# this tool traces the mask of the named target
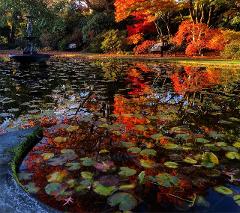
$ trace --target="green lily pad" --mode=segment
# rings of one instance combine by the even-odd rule
[[[219,187],[214,187],[214,190],[219,193],[225,195],[232,195],[233,193],[234,192],[230,189],[224,186],[217,186]]]
[[[81,166],[80,163],[74,162],[72,163],[67,163],[66,166],[67,166],[69,171],[79,170]]]
[[[140,162],[141,166],[145,168],[153,168],[155,166],[155,162],[151,160],[147,160],[141,159]]]
[[[160,133],[152,135],[151,134],[151,138],[155,140],[159,140],[164,136]]]
[[[217,141],[216,146],[220,147],[224,147],[228,146],[228,144],[224,142],[218,142]]]
[[[239,148],[240,148],[240,142],[235,142],[233,145],[234,147]]]
[[[188,134],[177,134],[176,137],[178,139],[184,140],[188,140],[192,137]]]
[[[104,196],[108,196],[112,194],[117,190],[116,186],[105,186],[101,184],[97,181],[95,183],[94,181],[93,188],[94,192],[100,195]]]
[[[138,178],[140,184],[144,184],[145,182],[145,171],[141,171],[143,172],[139,173]]]
[[[170,175],[171,174],[165,173],[161,173],[151,179],[157,184],[164,187],[168,187],[177,186],[179,184],[179,180],[178,177]]]
[[[17,174],[19,180],[31,180],[33,174],[31,173],[22,172]]]
[[[131,184],[127,184],[121,185],[119,186],[119,190],[123,190],[122,191],[134,189],[136,186],[137,185],[133,183]]]
[[[157,152],[153,149],[145,149],[141,151],[140,154],[140,155],[145,156],[156,156]]]
[[[204,138],[197,138],[194,140],[198,143],[209,143],[209,140],[208,140]]]
[[[170,150],[179,149],[179,145],[172,143],[168,143],[164,145],[163,144],[163,148]]]
[[[66,188],[66,186],[62,184],[58,183],[49,183],[47,186],[46,184],[45,191],[48,195],[54,196],[57,196],[64,192]]]
[[[240,194],[236,195],[234,195],[233,198],[235,202],[239,207],[240,205]]]
[[[120,167],[120,172],[118,174],[122,176],[126,176],[127,177],[132,176],[136,174],[136,170],[134,169],[133,169],[126,167]]]
[[[240,160],[240,154],[236,152],[227,152],[226,155],[226,157],[232,160],[235,159]]]
[[[85,171],[81,172],[82,179],[83,178],[88,180],[92,180],[94,175],[93,173],[86,171]]]
[[[129,148],[127,151],[132,153],[137,154],[141,152],[141,149],[137,147],[131,147],[133,148]]]
[[[135,128],[137,131],[145,131],[147,128],[143,125],[136,125]]]
[[[183,161],[190,164],[195,164],[198,162],[194,159],[189,157],[186,157]]]
[[[130,142],[123,142],[121,143],[123,147],[128,148],[135,147],[135,144]]]
[[[119,192],[114,194],[108,198],[108,201],[107,201],[110,206],[114,207],[118,205],[119,205],[119,210],[124,211],[129,211],[133,209],[137,206],[137,201],[134,197],[134,196],[128,193],[124,192]]]
[[[59,183],[63,182],[63,180],[67,177],[68,173],[67,171],[63,170],[64,171],[60,171],[54,172],[48,175],[47,178],[48,182],[52,182]]]
[[[218,158],[214,153],[210,152],[205,152],[202,156],[202,165],[208,168],[213,168],[214,166],[219,164],[219,162]]]
[[[35,183],[31,182],[26,185],[24,185],[24,187],[28,192],[32,194],[36,194],[40,189],[41,188],[37,187]]]
[[[82,161],[82,165],[88,167],[92,166],[96,163],[92,158],[87,157],[79,159]]]
[[[174,168],[172,169],[178,168],[178,163],[169,161],[168,161],[164,163],[165,166],[169,168]]]

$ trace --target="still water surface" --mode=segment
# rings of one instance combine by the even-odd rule
[[[46,204],[63,211],[78,212],[114,212],[118,210],[141,212],[174,212],[178,211],[199,212],[240,212],[240,195],[240,151],[240,68],[223,68],[182,66],[174,64],[135,61],[125,62],[88,62],[73,60],[53,60],[46,69],[34,67],[20,69],[11,63],[0,64],[0,122],[2,131],[35,125],[39,120],[41,124],[48,123],[57,124],[45,130],[43,139],[27,156],[20,169],[19,177],[25,188]]]

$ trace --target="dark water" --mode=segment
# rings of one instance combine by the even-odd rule
[[[57,125],[46,130],[41,143],[31,151],[21,166],[20,179],[27,189],[44,202],[60,210],[74,212],[113,212],[118,210],[132,210],[138,212],[174,212],[178,211],[203,212],[239,212],[240,156],[239,152],[240,142],[240,69],[234,68],[193,67],[153,62],[89,62],[56,60],[51,62],[50,66],[44,69],[33,67],[20,69],[12,64],[0,64],[0,96],[1,102],[0,106],[2,129],[7,127],[18,128],[40,119],[44,116],[43,121],[54,121]]]

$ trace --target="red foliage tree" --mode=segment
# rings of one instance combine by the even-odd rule
[[[224,49],[225,43],[224,37],[220,29],[213,29],[209,28],[206,24],[202,23],[194,23],[190,21],[183,21],[179,27],[179,29],[173,40],[174,43],[179,46],[185,44],[187,45],[185,53],[189,56],[197,55],[201,54],[203,49],[214,50],[215,50],[219,51]]]

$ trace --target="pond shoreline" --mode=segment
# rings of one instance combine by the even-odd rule
[[[163,57],[159,54],[131,55],[133,54],[104,54],[86,53],[76,52],[56,51],[47,51],[41,53],[46,53],[52,55],[53,58],[67,58],[83,60],[119,60],[153,60],[161,62],[178,63],[184,65],[192,65],[213,66],[240,67],[240,60],[226,59],[222,58],[219,56],[201,56],[189,57],[183,54],[173,55],[166,55]],[[8,60],[8,55],[11,53],[19,53],[22,51],[10,50],[3,50],[1,51],[0,52],[0,59],[3,58],[3,61]]]
[[[15,158],[14,154],[12,150],[22,144],[27,138],[30,135],[37,129],[35,128],[18,131],[7,133],[0,136],[0,144],[1,142],[0,151],[0,169],[1,173],[0,178],[0,186],[1,190],[0,197],[0,212],[8,212],[21,213],[23,210],[29,212],[36,212],[43,213],[56,212],[51,209],[41,204],[25,192],[23,190],[16,182],[12,176],[11,166],[10,162]]]

